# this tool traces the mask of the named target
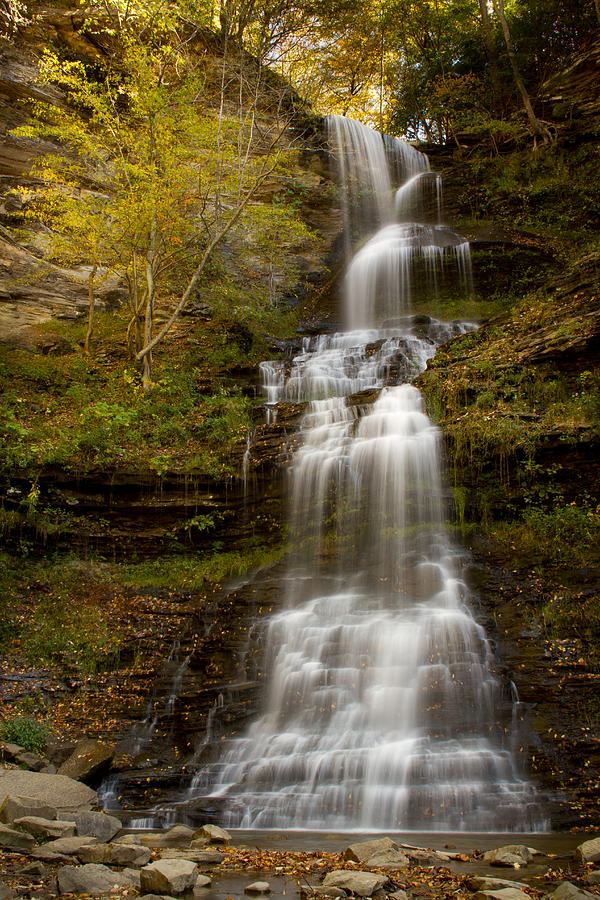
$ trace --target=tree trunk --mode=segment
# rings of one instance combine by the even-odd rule
[[[478,0],[481,18],[482,31],[488,57],[491,63],[494,59],[496,55],[496,51],[493,27],[488,8],[487,0]]]
[[[143,344],[145,347],[151,344],[153,335],[153,319],[155,292],[154,268],[156,249],[156,221],[154,218],[152,226],[150,245],[147,256],[146,263],[146,271],[147,293],[145,313],[144,332],[144,339]],[[152,352],[150,351],[143,356],[142,363],[142,383],[144,392],[149,393],[152,388]]]
[[[88,324],[84,342],[84,353],[89,356],[90,342],[93,332],[94,322],[94,308],[95,304],[94,289],[94,280],[97,270],[97,264],[94,264],[92,269],[88,278],[88,295],[89,299]]]
[[[521,95],[532,133],[535,141],[538,137],[546,144],[550,139],[550,134],[547,128],[539,121],[535,115],[528,92],[522,79],[518,65],[515,49],[509,27],[505,16],[503,0],[493,0],[494,9],[501,25],[514,78],[517,87]]]

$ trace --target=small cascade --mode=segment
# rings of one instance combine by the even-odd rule
[[[476,326],[467,322],[446,323],[411,313],[414,296],[434,296],[440,279],[451,279],[456,291],[471,291],[470,245],[442,222],[442,186],[423,153],[342,117],[329,117],[331,140],[341,181],[348,247],[375,229],[349,262],[344,285],[346,331],[305,339],[293,361],[262,363],[267,409],[284,400],[306,403],[289,477],[290,554],[283,608],[269,619],[264,636],[266,688],[262,713],[243,735],[225,742],[219,763],[199,770],[188,798],[207,797],[225,826],[365,830],[544,830],[545,820],[533,786],[519,773],[515,751],[514,704],[494,670],[494,657],[484,630],[472,615],[470,592],[462,576],[465,555],[451,540],[446,524],[448,498],[442,475],[440,433],[427,416],[419,391],[410,383],[445,340]],[[196,758],[213,739],[211,716]]]
[[[242,459],[241,474],[242,485],[244,500],[244,504],[246,504],[248,500],[250,481],[250,471],[252,456],[252,446],[256,433],[256,429],[252,429],[248,430],[246,448]]]

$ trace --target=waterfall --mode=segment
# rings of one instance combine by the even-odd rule
[[[419,391],[410,383],[443,341],[474,326],[467,323],[446,323],[410,313],[413,293],[434,292],[441,276],[455,279],[456,290],[470,291],[469,243],[441,223],[443,192],[425,157],[410,146],[341,117],[329,117],[330,137],[339,172],[349,242],[365,239],[365,227],[378,229],[350,259],[344,284],[346,331],[307,339],[291,364],[265,363],[262,368],[270,411],[282,398],[306,403],[290,474],[290,559],[283,608],[269,620],[264,638],[267,686],[263,712],[242,737],[228,741],[214,775],[211,796],[218,799],[224,825],[247,827],[462,830],[540,830],[545,826],[533,786],[518,772],[510,735],[511,703],[493,669],[493,655],[483,628],[473,617],[469,591],[461,576],[463,558],[445,526],[447,499],[441,471],[440,432],[428,418]]]

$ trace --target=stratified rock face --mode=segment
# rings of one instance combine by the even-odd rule
[[[63,775],[54,775],[16,770],[0,771],[0,804],[8,797],[26,797],[55,808],[62,819],[67,818],[65,813],[88,808],[97,802],[96,792],[86,786]]]

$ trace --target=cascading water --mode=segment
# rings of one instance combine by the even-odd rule
[[[444,528],[445,501],[440,472],[440,434],[427,417],[418,390],[408,383],[434,353],[436,345],[472,326],[411,316],[411,294],[434,291],[443,271],[470,290],[469,244],[441,224],[441,186],[424,156],[409,146],[340,117],[330,117],[330,132],[339,163],[348,233],[376,221],[381,229],[361,247],[349,264],[345,282],[347,332],[305,340],[302,352],[289,364],[263,363],[269,409],[282,399],[308,401],[291,470],[290,524],[292,552],[285,608],[271,619],[265,636],[268,689],[263,713],[243,737],[230,741],[217,768],[211,795],[221,797],[224,824],[246,827],[473,830],[535,830],[545,827],[532,785],[519,776],[503,722],[510,724],[510,704],[491,668],[491,652],[484,631],[469,611],[467,588],[460,577],[461,556]],[[390,170],[404,182],[394,198]]]

